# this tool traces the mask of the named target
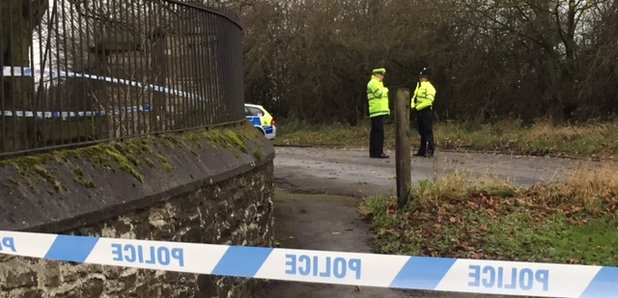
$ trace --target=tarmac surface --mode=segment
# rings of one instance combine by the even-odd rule
[[[377,194],[391,194],[395,192],[395,155],[392,151],[390,159],[370,159],[365,149],[306,148],[276,147],[275,176],[277,192],[275,198],[275,232],[282,248],[291,248],[354,252],[372,252],[371,243],[372,235],[368,223],[363,221],[356,208],[361,198]],[[412,158],[412,184],[422,180],[434,180],[444,175],[457,171],[475,176],[491,176],[505,179],[518,186],[526,186],[567,177],[573,169],[601,167],[604,163],[571,159],[493,154],[438,152],[434,158]],[[406,291],[376,288],[287,282],[272,282],[264,297],[313,297],[317,298],[352,297],[497,297],[471,294]]]

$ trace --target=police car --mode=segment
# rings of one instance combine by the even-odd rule
[[[276,136],[276,122],[274,118],[265,110],[263,106],[250,104],[245,104],[245,115],[247,120],[252,123],[252,125],[262,132],[267,139],[274,139]]]

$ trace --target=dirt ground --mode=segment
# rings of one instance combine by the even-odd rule
[[[395,188],[395,165],[394,152],[388,160],[369,159],[365,150],[342,149],[278,147],[276,151],[275,176],[277,191],[275,201],[275,232],[281,247],[290,248],[358,252],[372,252],[370,245],[372,235],[367,222],[363,221],[356,208],[361,198],[371,195],[393,193]],[[465,153],[439,153],[433,159],[417,158],[412,160],[412,181],[431,180],[453,171],[464,171],[476,176],[495,176],[507,179],[516,185],[526,186],[545,181],[564,178],[569,170],[582,167],[601,167],[603,163],[554,158]],[[265,297],[314,297],[319,298],[354,297],[481,297],[477,295],[406,291],[376,288],[284,282],[272,282]]]

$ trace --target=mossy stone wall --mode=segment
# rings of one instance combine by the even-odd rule
[[[272,224],[273,168],[274,151],[271,144],[249,125],[225,128],[193,131],[180,134],[141,138],[115,143],[5,160],[0,163],[0,230],[19,230],[136,239],[261,246],[270,246],[273,239]],[[226,278],[92,265],[78,265],[15,257],[0,257],[0,297],[88,297],[111,296],[166,297],[255,297],[261,282]]]

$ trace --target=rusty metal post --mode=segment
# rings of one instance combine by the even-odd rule
[[[399,209],[404,208],[408,203],[411,186],[411,167],[410,144],[408,136],[410,108],[410,94],[409,90],[400,88],[397,92],[395,107],[396,141],[396,169],[397,189],[398,203]]]

